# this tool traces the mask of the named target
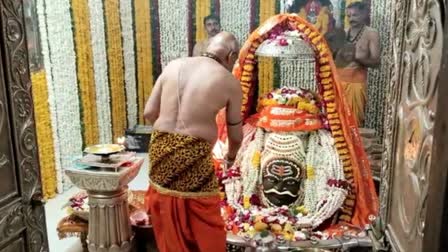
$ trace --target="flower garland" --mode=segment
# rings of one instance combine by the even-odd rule
[[[280,67],[280,73],[279,71],[280,79],[280,85],[283,86],[296,87],[310,90],[317,91],[317,85],[315,75],[315,64],[314,60],[310,61],[306,60],[279,59],[278,59]]]
[[[112,126],[113,140],[123,135],[127,126],[126,113],[126,99],[124,83],[124,69],[122,41],[121,35],[122,31],[120,23],[120,14],[119,10],[120,0],[109,0],[104,2],[104,12],[106,23],[107,47],[107,56],[109,68],[109,80],[111,96],[111,103],[110,101],[112,120]]]
[[[77,73],[80,92],[81,111],[83,126],[84,145],[89,145],[98,144],[98,122],[95,97],[95,93],[93,61],[93,54],[91,45],[90,22],[89,24],[90,17],[88,13],[88,0],[71,0],[71,6],[74,30],[74,36],[76,53]]]
[[[187,17],[188,7],[186,1],[181,4],[180,5],[178,0],[164,0],[159,2],[159,6],[158,10],[159,14],[160,30],[160,39],[161,61],[162,67],[166,66],[171,61],[180,57],[184,57],[188,55],[188,28]],[[176,5],[176,9],[172,7]]]
[[[386,97],[386,93],[387,87],[391,78],[391,68],[392,56],[391,29],[391,21],[393,9],[391,1],[372,1],[371,16],[371,26],[379,32],[381,45],[381,65],[376,69],[369,69],[368,74],[368,102],[366,108],[366,118],[365,127],[375,129],[378,137],[382,142],[384,117],[384,109]]]
[[[261,97],[271,91],[274,87],[273,74],[274,76],[274,59],[269,57],[258,57],[258,77],[259,85],[258,96]],[[276,4],[274,0],[264,0],[259,2],[259,19],[260,23],[265,22],[271,16],[275,15],[276,11]]]
[[[38,144],[40,170],[42,185],[42,189],[45,199],[53,198],[55,196],[57,189],[57,182],[55,164],[55,158],[52,131],[50,107],[48,101],[49,97],[48,93],[46,76],[45,75],[45,71],[40,71],[31,74],[32,91],[33,95],[37,140]]]
[[[54,164],[56,172],[56,186],[57,192],[63,192],[63,176],[61,168],[61,151],[59,146],[57,124],[58,126],[56,103],[54,92],[53,78],[52,73],[52,67],[50,55],[50,51],[48,38],[47,21],[45,11],[45,0],[37,0],[36,4],[36,8],[39,26],[39,32],[42,51],[45,69],[45,73],[47,86],[48,96],[48,103],[50,112],[49,116],[51,125],[51,134],[52,135],[48,134],[47,138],[52,138],[53,142]],[[34,97],[35,100],[39,98]]]
[[[206,39],[207,37],[207,33],[206,33],[204,25],[203,20],[206,16],[210,15],[212,10],[211,11],[212,0],[196,0],[195,3],[196,9],[195,19],[196,29],[196,33],[195,40],[197,41],[201,41]]]
[[[98,116],[99,138],[99,143],[112,143],[112,136],[111,113],[109,103],[110,105],[110,95],[109,84],[108,69],[107,58],[106,45],[103,0],[89,0],[90,25],[91,31],[93,58],[93,63],[96,93],[96,103]]]
[[[268,229],[281,238],[294,241],[309,239],[311,231],[333,215],[343,204],[350,186],[348,182],[344,180],[343,166],[339,159],[331,133],[326,130],[321,130],[305,134],[296,135],[292,134],[270,133],[265,134],[262,128],[258,128],[253,141],[247,143],[252,137],[253,133],[245,136],[234,166],[222,174],[225,187],[226,199],[223,204],[223,217],[226,222],[227,230],[244,237],[253,237],[257,233]],[[291,207],[270,207],[260,190],[262,179],[260,165],[271,159],[270,155],[276,155],[294,158],[286,153],[296,153],[299,160],[307,164],[307,170],[304,193],[305,201],[303,206],[292,205]],[[274,142],[278,140],[285,141],[291,144],[278,150]],[[304,153],[305,141],[308,142],[307,154],[305,159]],[[264,206],[260,205],[260,201],[264,202]],[[321,236],[320,232],[315,234]],[[258,195],[262,196],[261,201]]]
[[[152,43],[152,34],[151,30],[153,19],[151,15],[150,7],[151,1],[141,0],[134,0],[135,12],[135,37],[137,61],[137,83],[138,101],[139,123],[144,123],[143,114],[145,103],[150,93],[151,93],[154,81],[153,70],[153,58],[151,45]]]
[[[46,22],[49,48],[49,53],[51,60],[51,68],[53,92],[56,109],[55,120],[57,120],[56,128],[58,132],[58,136],[55,140],[59,145],[61,164],[61,172],[62,178],[58,181],[61,181],[64,190],[72,186],[70,181],[63,171],[64,167],[71,167],[71,160],[73,155],[81,155],[82,151],[82,141],[80,111],[79,97],[76,70],[76,58],[73,39],[73,35],[70,11],[70,0],[62,0],[60,1],[45,2],[46,8],[45,13],[47,18]]]
[[[250,20],[251,0],[230,1],[226,0],[221,0],[220,3],[221,19],[221,23],[223,30],[230,32],[234,34],[238,40],[240,44],[244,43],[250,33]]]
[[[120,13],[122,32],[123,53],[124,61],[124,68],[125,72],[124,74],[126,86],[125,87],[126,93],[127,113],[128,125],[132,127],[137,124],[137,101],[136,78],[135,57],[135,53],[134,49],[135,45],[134,36],[134,25],[132,5],[132,0],[122,0],[120,3]]]

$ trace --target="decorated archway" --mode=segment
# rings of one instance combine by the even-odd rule
[[[372,221],[372,217],[377,216],[378,208],[378,199],[374,187],[369,162],[365,153],[354,117],[345,100],[336,72],[336,68],[329,48],[325,40],[316,28],[297,15],[293,14],[281,14],[272,17],[252,33],[240,51],[239,60],[233,70],[234,76],[240,81],[243,94],[241,113],[243,118],[247,123],[257,104],[257,96],[256,91],[258,83],[257,78],[257,61],[255,53],[258,48],[265,40],[269,39],[277,33],[285,30],[297,31],[301,34],[303,39],[312,47],[315,53],[315,75],[318,87],[318,92],[322,99],[322,108],[328,122],[327,128],[331,132],[340,160],[343,165],[345,179],[351,184],[351,188],[338,217],[340,222],[363,226]],[[219,139],[225,141],[226,135],[224,113],[218,115]]]

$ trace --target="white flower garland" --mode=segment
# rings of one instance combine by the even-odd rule
[[[46,9],[49,49],[50,53],[53,79],[52,82],[56,106],[58,138],[54,139],[59,142],[59,147],[62,171],[71,166],[72,157],[82,153],[82,141],[81,128],[80,109],[78,87],[76,72],[76,57],[74,47],[72,26],[69,0],[61,0],[59,1],[46,1]],[[64,189],[68,189],[71,185],[70,180],[63,174],[62,180]]]
[[[280,66],[280,86],[290,87],[301,88],[313,91],[317,91],[317,86],[315,74],[315,61],[307,60],[297,60],[287,59],[283,60],[278,58],[278,62]]]
[[[136,72],[135,65],[134,36],[133,21],[132,0],[121,0],[120,3],[120,15],[122,31],[123,51],[126,89],[127,112],[128,124],[131,127],[137,124],[137,101],[136,78],[135,79]]]
[[[94,74],[96,89],[96,100],[98,117],[99,137],[99,143],[112,143],[112,133],[110,105],[110,96],[108,76],[108,70],[106,46],[103,0],[89,0],[90,23],[91,31],[92,45],[94,69]]]
[[[52,71],[52,66],[49,51],[49,46],[46,23],[45,8],[45,0],[37,0],[36,5],[37,14],[39,23],[39,29],[41,48],[44,62],[47,84],[48,88],[48,101],[50,110],[53,142],[54,147],[55,163],[57,186],[57,192],[62,193],[63,191],[63,175],[61,169],[61,164],[59,143],[58,138],[57,117],[57,113],[55,101],[55,96],[53,88]]]
[[[221,18],[221,22],[222,30],[230,32],[234,34],[237,38],[240,44],[243,45],[249,35],[250,29],[250,0],[231,1],[227,0],[221,0],[220,3]]]
[[[161,63],[163,68],[171,61],[177,58],[188,56],[188,24],[187,20],[188,6],[187,7],[188,1],[179,1],[183,4],[180,4],[178,0],[164,0],[159,2],[159,7],[160,39]]]

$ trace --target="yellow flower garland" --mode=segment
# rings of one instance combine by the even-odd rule
[[[273,90],[274,86],[274,59],[266,57],[259,57],[258,70],[258,75],[259,89],[258,96],[260,97]],[[259,11],[260,9],[259,18],[260,24],[267,20],[270,17],[275,15],[276,5],[276,0],[264,0],[259,2]]]
[[[207,37],[203,21],[204,17],[210,15],[211,11],[211,0],[196,0],[196,16],[195,14],[196,21],[195,19],[196,25],[196,41],[201,41],[206,39]]]
[[[138,78],[137,87],[138,99],[139,123],[143,124],[144,122],[143,113],[146,100],[149,96],[152,90],[154,79],[152,72],[153,68],[151,42],[152,44],[151,21],[150,4],[152,0],[135,0],[134,4],[135,8],[136,45],[137,51],[137,70]]]
[[[112,125],[113,139],[122,136],[127,125],[125,95],[124,68],[121,34],[120,12],[119,7],[119,0],[107,0],[109,1],[104,1],[105,15],[107,31],[107,50],[109,65],[109,77],[111,96],[111,105]]]
[[[71,4],[73,15],[77,63],[77,74],[80,92],[80,96],[82,105],[82,120],[84,128],[83,136],[85,145],[92,145],[98,143],[99,134],[97,112],[94,74],[93,59],[93,52],[91,44],[89,7],[87,0],[72,0]]]
[[[45,199],[53,198],[56,195],[57,185],[53,139],[50,109],[48,102],[49,96],[47,86],[46,76],[44,70],[31,74],[32,89],[34,104],[34,110],[36,126],[36,130],[39,155],[39,160],[43,194]]]

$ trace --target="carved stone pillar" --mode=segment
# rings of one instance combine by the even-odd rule
[[[127,189],[110,192],[95,192],[89,191],[89,219],[88,246],[89,252],[127,252],[131,250],[131,242],[133,238],[133,235],[129,218],[128,196]]]

